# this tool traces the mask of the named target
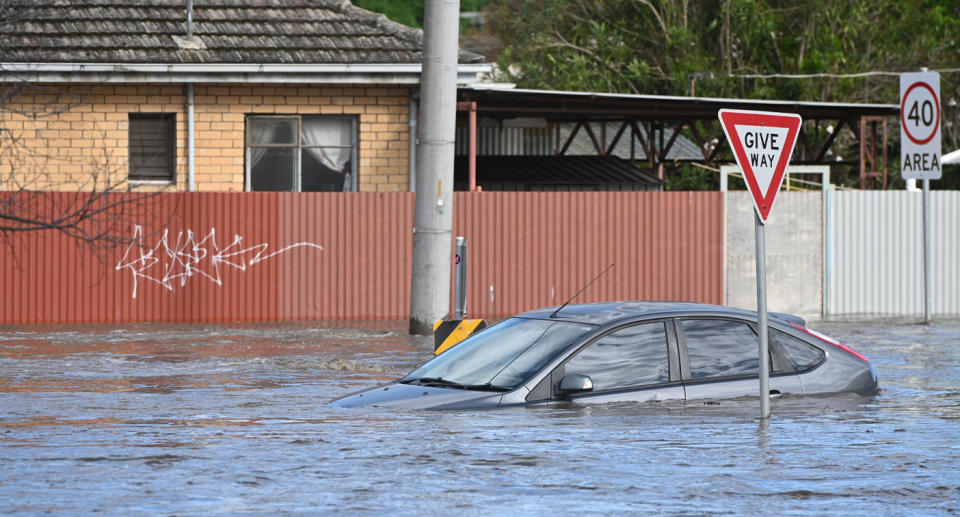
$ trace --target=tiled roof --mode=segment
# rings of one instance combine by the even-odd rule
[[[341,64],[414,64],[421,63],[423,32],[391,21],[384,16],[355,7],[346,0],[195,0],[193,14],[194,41],[186,41],[186,2],[182,0],[11,0],[0,24],[0,62],[18,63],[198,63]],[[482,63],[483,56],[460,50],[460,63]]]

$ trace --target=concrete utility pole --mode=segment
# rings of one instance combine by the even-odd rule
[[[419,124],[419,140],[416,157],[416,190],[410,320],[410,333],[424,335],[432,334],[434,322],[449,314],[452,234],[453,174],[455,146],[456,100],[458,54],[459,0],[426,0],[424,15],[424,45],[421,81]]]

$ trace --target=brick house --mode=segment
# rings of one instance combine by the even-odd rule
[[[357,7],[344,0],[196,0],[190,13],[185,2],[174,0],[87,0],[78,2],[40,1],[10,4],[0,25],[4,36],[0,46],[0,144],[9,151],[0,164],[1,189],[75,190],[91,188],[93,180],[120,190],[217,191],[405,191],[410,188],[411,120],[420,79],[423,33]],[[465,84],[490,68],[478,55],[461,50],[458,78]]]

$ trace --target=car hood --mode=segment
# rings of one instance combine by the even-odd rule
[[[443,409],[488,408],[497,407],[502,399],[503,394],[498,392],[476,391],[392,383],[387,385],[379,386],[334,400],[331,405],[345,408],[371,406],[390,407],[404,409]]]

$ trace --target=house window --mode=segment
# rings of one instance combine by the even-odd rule
[[[246,188],[251,191],[348,192],[357,190],[356,165],[356,118],[339,116],[248,116],[246,127],[246,164],[247,169]]]
[[[173,182],[175,178],[176,150],[176,121],[174,113],[130,113],[128,118],[129,180],[165,181]]]

